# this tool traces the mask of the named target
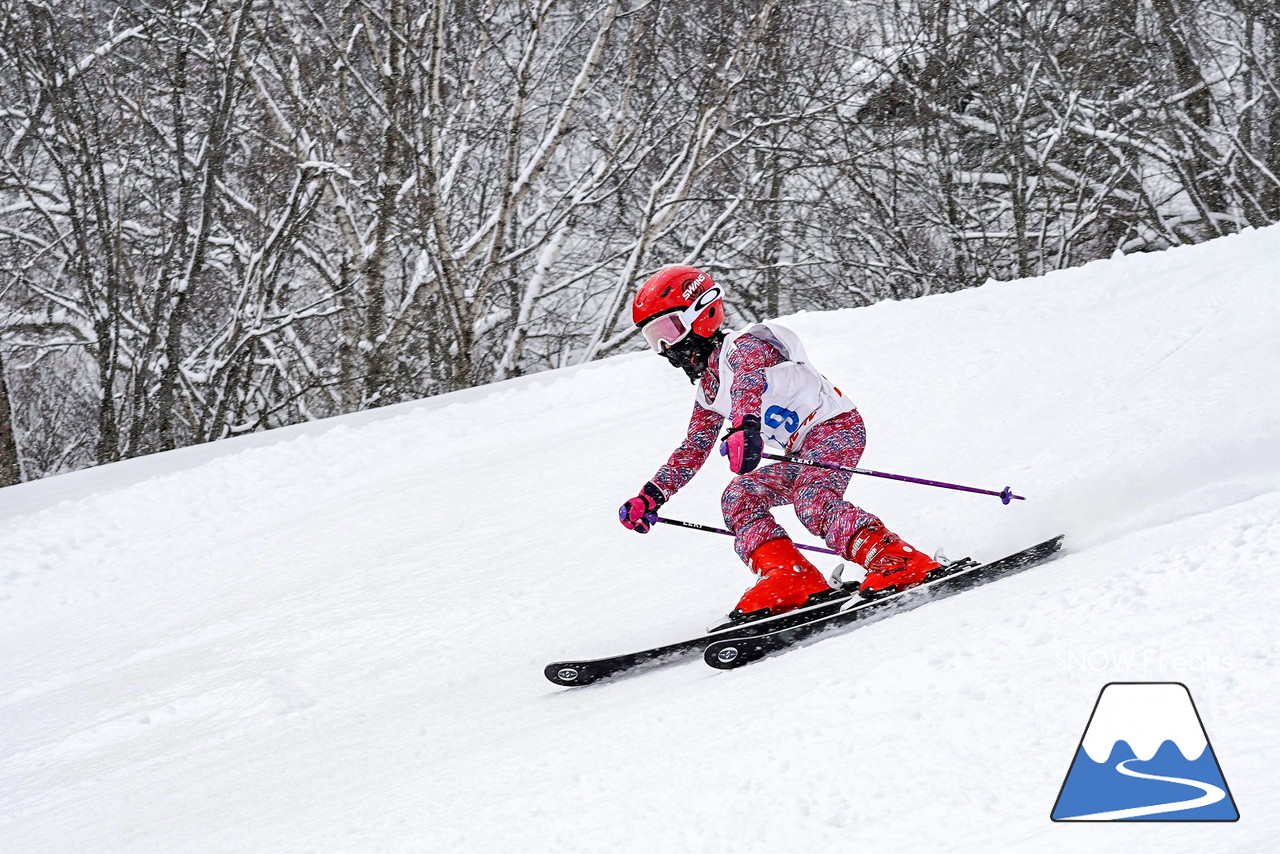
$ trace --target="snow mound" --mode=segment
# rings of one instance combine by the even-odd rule
[[[859,478],[847,492],[918,546],[986,559],[1064,531],[1068,549],[1053,564],[728,674],[695,663],[572,692],[553,687],[540,674],[545,662],[677,640],[727,610],[750,580],[724,538],[665,528],[640,538],[616,525],[616,506],[642,485],[682,436],[691,391],[680,373],[641,353],[385,410],[66,475],[0,493],[0,851],[495,851],[1078,850],[1078,839],[1047,818],[1099,689],[1109,681],[1182,681],[1190,687],[1245,819],[1236,825],[1147,826],[1151,851],[1266,850],[1280,833],[1272,779],[1280,755],[1276,569],[1280,564],[1280,300],[1275,299],[1280,229],[1270,228],[1164,253],[1115,259],[1035,279],[916,300],[788,318],[817,366],[857,401],[869,428],[866,467],[997,489],[1012,484],[1025,503]],[[729,476],[719,457],[667,508],[674,517],[718,524],[718,496]],[[1095,850],[1129,850],[1128,834],[1091,836]]]

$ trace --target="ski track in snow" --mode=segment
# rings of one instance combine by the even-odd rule
[[[1280,835],[1279,653],[1273,618],[1280,609],[1280,301],[1274,296],[1280,227],[926,299],[788,318],[819,368],[855,399],[868,425],[867,467],[998,489],[1012,484],[1022,503],[857,477],[847,493],[918,547],[986,560],[1065,531],[1066,549],[1054,563],[726,674],[695,662],[580,690],[557,689],[541,677],[546,662],[627,651],[697,633],[726,610],[751,580],[724,538],[666,528],[639,537],[618,527],[615,507],[642,485],[680,439],[691,402],[688,382],[645,352],[392,408],[185,449],[0,491],[0,852],[450,851],[454,852],[1127,851],[1134,841],[1106,825],[1055,825],[1048,816],[1100,687],[1108,681],[1184,681],[1192,691],[1243,817],[1237,824],[1145,825],[1143,848],[1165,852],[1271,851]],[[664,510],[672,516],[715,525],[727,468],[718,457]],[[778,518],[804,539],[792,513]]]

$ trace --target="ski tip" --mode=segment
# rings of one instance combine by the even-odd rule
[[[1011,557],[1021,554],[1025,554],[1038,556],[1042,558],[1053,554],[1061,550],[1065,540],[1066,534],[1060,533],[1025,549],[1021,552],[1009,556]]]
[[[709,646],[704,652],[704,659],[705,663],[716,669],[724,670],[733,669],[746,663],[743,646],[745,639],[732,639],[721,641]]]
[[[544,668],[544,676],[551,682],[558,685],[569,687],[588,684],[592,681],[582,667],[569,663],[551,663]]]
[[[1038,563],[1054,556],[1061,551],[1066,535],[1058,534],[1026,549],[1022,552],[1008,557],[1024,556],[1034,563]]]
[[[738,655],[738,651],[736,646],[727,646],[708,658],[707,663],[713,667],[724,666],[728,665],[736,659]]]

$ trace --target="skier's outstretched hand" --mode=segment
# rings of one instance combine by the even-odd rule
[[[731,470],[736,474],[745,474],[754,470],[760,464],[763,445],[760,430],[761,423],[759,417],[754,415],[742,415],[736,420],[734,426],[725,437],[721,453],[728,456]]]
[[[641,533],[647,533],[657,520],[657,510],[666,500],[666,496],[651,482],[647,482],[643,488],[640,494],[624,503],[619,510],[619,522],[629,529]]]

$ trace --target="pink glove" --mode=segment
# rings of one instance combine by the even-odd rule
[[[641,533],[647,533],[657,520],[657,510],[666,500],[666,496],[650,481],[645,485],[639,495],[626,501],[619,509],[619,522],[629,529]]]
[[[738,417],[733,428],[727,433],[721,447],[721,454],[728,456],[731,470],[736,474],[744,474],[753,471],[759,465],[763,448],[759,417],[754,415],[744,415]]]

